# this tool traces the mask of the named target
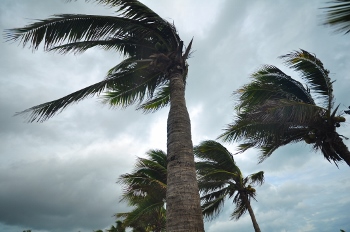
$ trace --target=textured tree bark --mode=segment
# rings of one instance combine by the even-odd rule
[[[344,143],[342,139],[338,134],[336,134],[336,138],[334,140],[334,146],[333,146],[338,155],[350,166],[350,153],[348,148]]]
[[[191,136],[191,127],[189,115],[186,107],[185,96],[185,91],[182,74],[179,70],[170,74],[170,108],[167,125],[167,158],[168,162],[167,169],[166,219],[166,232],[204,232],[204,228],[199,194],[198,183],[197,183],[192,141]]]
[[[249,200],[246,198],[244,198],[244,200],[246,205],[251,218],[255,232],[261,232],[261,231],[257,222],[253,211],[250,204]]]

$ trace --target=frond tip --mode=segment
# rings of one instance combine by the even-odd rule
[[[326,16],[325,14],[325,19],[323,24],[331,26],[335,28],[335,32],[340,33],[348,34],[350,31],[350,0],[334,0],[327,3],[331,4],[333,4],[326,7],[320,8],[325,10]]]

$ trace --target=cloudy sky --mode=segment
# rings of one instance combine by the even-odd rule
[[[143,156],[148,149],[166,149],[166,122],[168,107],[156,113],[144,115],[132,107],[124,110],[112,109],[101,104],[99,98],[91,98],[70,107],[45,123],[26,124],[24,118],[11,116],[15,113],[38,104],[59,98],[102,79],[108,70],[122,59],[118,54],[97,50],[91,50],[81,55],[46,53],[41,50],[34,52],[15,43],[6,43],[2,37],[0,56],[0,231],[16,232],[28,229],[37,232],[88,232],[109,227],[114,223],[113,213],[128,211],[127,205],[119,202],[122,187],[115,183],[120,175],[131,171],[137,156]],[[321,26],[323,16],[320,7],[325,6],[325,0],[264,0],[225,0],[206,1],[198,0],[169,0],[163,1],[143,0],[143,2],[166,19],[175,23],[183,40],[188,43],[193,36],[195,53],[189,61],[190,67],[186,96],[192,124],[193,144],[197,144],[204,139],[215,139],[226,125],[232,121],[234,101],[232,92],[249,81],[249,75],[263,64],[271,64],[280,68],[293,77],[298,78],[297,74],[286,68],[277,57],[301,48],[316,54],[330,71],[334,84],[334,93],[341,110],[345,110],[350,103],[348,95],[350,86],[350,35],[334,34],[332,28]],[[257,164],[258,151],[252,150],[234,157],[245,175],[261,170],[265,171],[266,183],[257,189],[257,202],[252,202],[261,231],[318,231],[350,231],[350,168],[345,164],[340,164],[339,168],[327,162],[320,153],[315,153],[306,144],[296,144],[283,147],[261,164]],[[62,0],[0,0],[0,30],[23,26],[37,19],[43,19],[57,13],[113,14],[113,10],[80,0],[68,4]],[[233,210],[232,202],[228,201],[218,219],[205,223],[207,232],[254,231],[248,213],[238,221],[228,220]],[[339,133],[349,136],[349,122],[345,122]],[[223,144],[235,153],[235,144]]]

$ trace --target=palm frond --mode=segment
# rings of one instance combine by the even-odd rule
[[[237,171],[236,167],[232,154],[223,146],[219,143],[215,141],[211,140],[207,140],[202,142],[197,146],[194,147],[194,155],[199,158],[204,160],[208,160],[209,161],[214,162],[221,167],[222,170],[231,171]]]
[[[76,103],[88,97],[91,97],[95,95],[99,95],[107,89],[109,90],[118,88],[118,94],[112,99],[106,102],[114,106],[116,104],[121,107],[126,107],[138,101],[141,103],[146,95],[151,96],[157,87],[159,79],[155,80],[155,74],[146,72],[143,71],[147,69],[147,64],[140,64],[129,61],[125,61],[119,65],[120,67],[119,71],[108,75],[105,80],[99,82],[77,91],[59,99],[41,104],[30,108],[21,112],[16,113],[15,115],[28,115],[28,122],[41,122],[45,121],[64,110],[67,106],[73,103]],[[141,74],[148,74],[147,76]]]
[[[186,60],[188,59],[191,53],[192,44],[193,42],[193,38],[192,38],[183,55],[183,59]]]
[[[156,111],[160,109],[169,105],[170,101],[170,87],[168,84],[159,88],[159,90],[155,93],[153,97],[141,105],[136,109],[141,110],[145,113],[155,112]]]
[[[221,134],[218,138],[221,139],[225,142],[232,142],[237,141],[246,140],[245,144],[249,145],[251,147],[254,143],[254,146],[260,145],[266,143],[264,142],[283,133],[286,128],[286,125],[282,125],[277,122],[279,121],[268,123],[256,121],[251,121],[245,120],[244,116],[238,115],[239,118],[233,123],[228,125],[224,130],[225,132]]]
[[[119,16],[142,22],[143,24],[148,25],[157,30],[160,34],[163,39],[164,44],[169,51],[175,49],[180,43],[180,39],[177,33],[177,31],[174,25],[161,18],[161,17],[145,5],[137,0],[86,0],[89,1],[93,1],[97,2],[101,4],[109,5],[111,7],[120,7],[117,11],[121,14]]]
[[[312,90],[321,98],[325,101],[325,106],[329,111],[333,106],[333,88],[331,80],[328,76],[329,72],[328,70],[324,68],[322,62],[313,54],[301,49],[300,51],[295,51],[285,55],[279,57],[284,60],[285,64],[292,68],[301,73],[301,77],[309,84],[311,90]]]
[[[336,28],[335,32],[341,32],[346,34],[350,32],[350,0],[334,0],[327,3],[331,4],[333,4],[326,7],[320,8],[326,10],[326,18],[324,23],[322,24],[332,26]]]
[[[121,201],[128,201],[132,205],[139,204],[140,199],[142,201],[145,196],[156,198],[161,201],[165,200],[166,187],[167,177],[167,164],[166,155],[163,151],[159,150],[151,150],[147,152],[148,158],[138,158],[133,171],[134,172],[121,175],[117,182],[124,186],[124,190],[123,195]]]
[[[105,40],[101,40],[83,41],[70,43],[54,47],[53,47],[48,51],[56,51],[62,54],[66,54],[71,52],[75,54],[82,53],[91,48],[96,47],[100,48],[104,50],[115,50],[119,52],[125,56],[131,56],[136,57],[139,59],[150,57],[149,56],[156,51],[155,50],[151,43],[147,45],[146,40],[138,41],[132,38],[109,38]]]
[[[310,104],[315,104],[309,92],[305,89],[301,83],[293,79],[289,76],[276,67],[271,65],[265,65],[259,69],[250,76],[254,79],[250,84],[245,85],[236,92],[239,96],[239,103],[237,107],[238,110],[248,111],[252,108],[261,104],[268,100],[277,99],[284,99],[304,102]]]
[[[148,35],[152,30],[141,23],[130,19],[110,16],[89,15],[79,14],[63,14],[59,15],[54,15],[53,17],[35,22],[22,28],[8,29],[6,34],[8,40],[20,41],[24,46],[29,43],[33,46],[33,49],[37,49],[40,43],[44,42],[44,48],[48,50],[56,45],[60,45],[65,42],[72,43],[70,42],[101,40],[105,40],[111,37],[118,38],[120,35],[122,39],[127,34],[132,33],[139,34],[141,38],[144,38],[146,31]]]
[[[149,70],[148,63],[142,64],[144,62],[135,62],[132,66],[120,69],[122,70],[108,75],[112,78],[123,75],[119,83],[109,87],[108,89],[102,97],[103,103],[108,104],[113,107],[127,107],[133,104],[142,105],[144,100],[148,102],[153,99],[154,93],[158,88],[162,88],[168,81],[165,75],[160,72],[156,72]]]
[[[248,182],[251,184],[256,184],[261,185],[263,184],[265,179],[264,178],[264,172],[262,171],[255,173],[248,176]]]
[[[225,192],[227,191],[227,187],[230,183],[225,180],[216,180],[215,178],[211,179],[210,178],[209,176],[203,177],[205,178],[200,177],[198,181],[199,188],[201,193],[206,195],[208,197],[207,201],[208,200],[215,196],[214,192],[219,191]]]
[[[247,209],[247,207],[243,200],[241,198],[240,194],[237,194],[234,200],[235,206],[235,208],[232,214],[231,215],[231,219],[238,220],[239,220],[240,217],[246,213]]]
[[[99,4],[103,4],[107,6],[114,7],[119,7],[118,12],[120,12],[123,16],[136,20],[148,20],[153,18],[155,19],[160,18],[158,14],[157,14],[145,5],[142,3],[136,0],[86,0],[84,1],[89,2],[93,1],[98,3]],[[68,2],[72,0],[67,0]]]
[[[263,161],[272,154],[273,151],[282,146],[295,142],[299,142],[303,140],[304,136],[308,134],[310,130],[307,125],[303,126],[295,126],[286,124],[282,125],[275,121],[269,123],[265,122],[253,121],[250,120],[242,122],[236,121],[236,124],[232,124],[227,127],[225,132],[218,137],[225,141],[230,142],[244,140],[244,142],[238,146],[238,152],[236,153],[241,153],[245,151],[250,148],[256,147],[261,149],[262,153],[259,159],[259,163]]]
[[[310,104],[307,104],[303,102],[293,101],[281,99],[282,100],[267,100],[261,105],[252,110],[248,113],[244,114],[246,118],[245,120],[253,121],[257,121],[263,123],[273,123],[279,120],[279,124],[287,124],[290,126],[305,126],[313,124],[323,115],[325,114],[327,110],[318,106]]]
[[[28,122],[44,122],[58,113],[62,112],[67,106],[73,103],[76,103],[88,97],[91,97],[95,95],[98,95],[105,90],[108,86],[112,85],[117,81],[116,78],[106,79],[100,82],[94,84],[82,89],[72,93],[66,96],[56,100],[48,102],[38,105],[17,113],[15,115],[28,115]]]
[[[317,146],[322,152],[326,160],[331,163],[333,160],[333,162],[337,167],[339,162],[343,160],[339,155],[336,150],[333,146],[332,143],[330,143],[326,141],[322,141],[320,144],[316,143],[315,146]]]
[[[159,165],[164,169],[166,170],[167,166],[167,155],[164,151],[157,149],[152,149],[145,153],[148,155],[150,161],[152,161],[158,165]]]
[[[214,219],[219,215],[222,210],[224,206],[226,196],[224,195],[222,195],[218,197],[209,201],[204,202],[202,205],[202,212],[204,217],[209,220],[209,221]]]

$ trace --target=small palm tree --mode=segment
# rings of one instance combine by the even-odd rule
[[[73,103],[78,102],[88,97],[104,93],[104,102],[114,106],[125,107],[135,104],[142,110],[146,112],[152,112],[170,104],[170,109],[168,117],[167,148],[168,159],[167,226],[167,231],[204,231],[197,184],[189,115],[186,107],[185,94],[185,82],[188,71],[187,60],[191,51],[192,41],[185,47],[174,25],[165,20],[142,3],[136,0],[94,0],[95,2],[112,7],[119,7],[118,16],[108,16],[73,14],[66,14],[56,15],[50,18],[36,22],[25,27],[7,30],[7,39],[11,41],[19,41],[24,45],[30,45],[34,49],[38,49],[39,45],[43,43],[45,51],[57,51],[64,54],[72,52],[81,53],[91,48],[96,47],[121,53],[125,56],[124,60],[109,70],[106,77],[101,81],[56,100],[41,104],[30,108],[19,113],[29,115],[29,122],[42,122],[52,117]]]
[[[336,28],[336,32],[342,32],[346,34],[350,33],[350,0],[334,0],[329,2],[331,5],[321,8],[326,10],[326,18],[324,23],[322,24],[332,26]]]
[[[264,172],[262,171],[244,177],[242,173],[236,164],[231,153],[223,146],[219,143],[211,140],[199,143],[201,144],[194,147],[194,155],[200,159],[196,164],[198,176],[199,187],[202,194],[202,210],[205,217],[212,219],[218,215],[223,207],[226,198],[233,198],[233,203],[235,204],[235,208],[232,214],[232,218],[237,220],[248,211],[250,215],[255,231],[260,232],[260,230],[250,203],[251,199],[255,200],[256,192],[254,185],[256,184],[261,185],[264,181]]]
[[[308,144],[312,145],[315,150],[321,150],[324,156],[329,162],[333,161],[337,166],[337,162],[344,161],[350,166],[350,153],[342,138],[348,138],[337,133],[336,130],[346,119],[339,114],[337,115],[338,106],[334,108],[333,83],[329,77],[329,71],[323,67],[322,62],[314,55],[304,50],[300,50],[288,54],[281,57],[289,67],[294,69],[299,72],[302,78],[306,82],[305,86],[284,73],[275,66],[266,65],[251,75],[252,80],[249,84],[245,85],[236,92],[239,96],[239,102],[236,108],[237,112],[236,120],[226,128],[224,133],[219,137],[228,142],[243,140],[245,142],[239,145],[240,153],[252,147],[260,148],[262,152],[259,162],[261,162],[271,155],[277,148],[292,143],[304,141]]]
[[[146,153],[149,158],[138,158],[134,171],[129,174],[125,174],[120,177],[118,182],[124,186],[124,190],[122,198],[122,201],[126,201],[130,206],[134,207],[131,212],[115,214],[119,218],[123,218],[123,225],[126,227],[131,227],[137,230],[141,230],[158,232],[165,231],[165,219],[166,221],[164,204],[166,199],[167,167],[167,158],[166,153],[160,150],[151,150]]]

